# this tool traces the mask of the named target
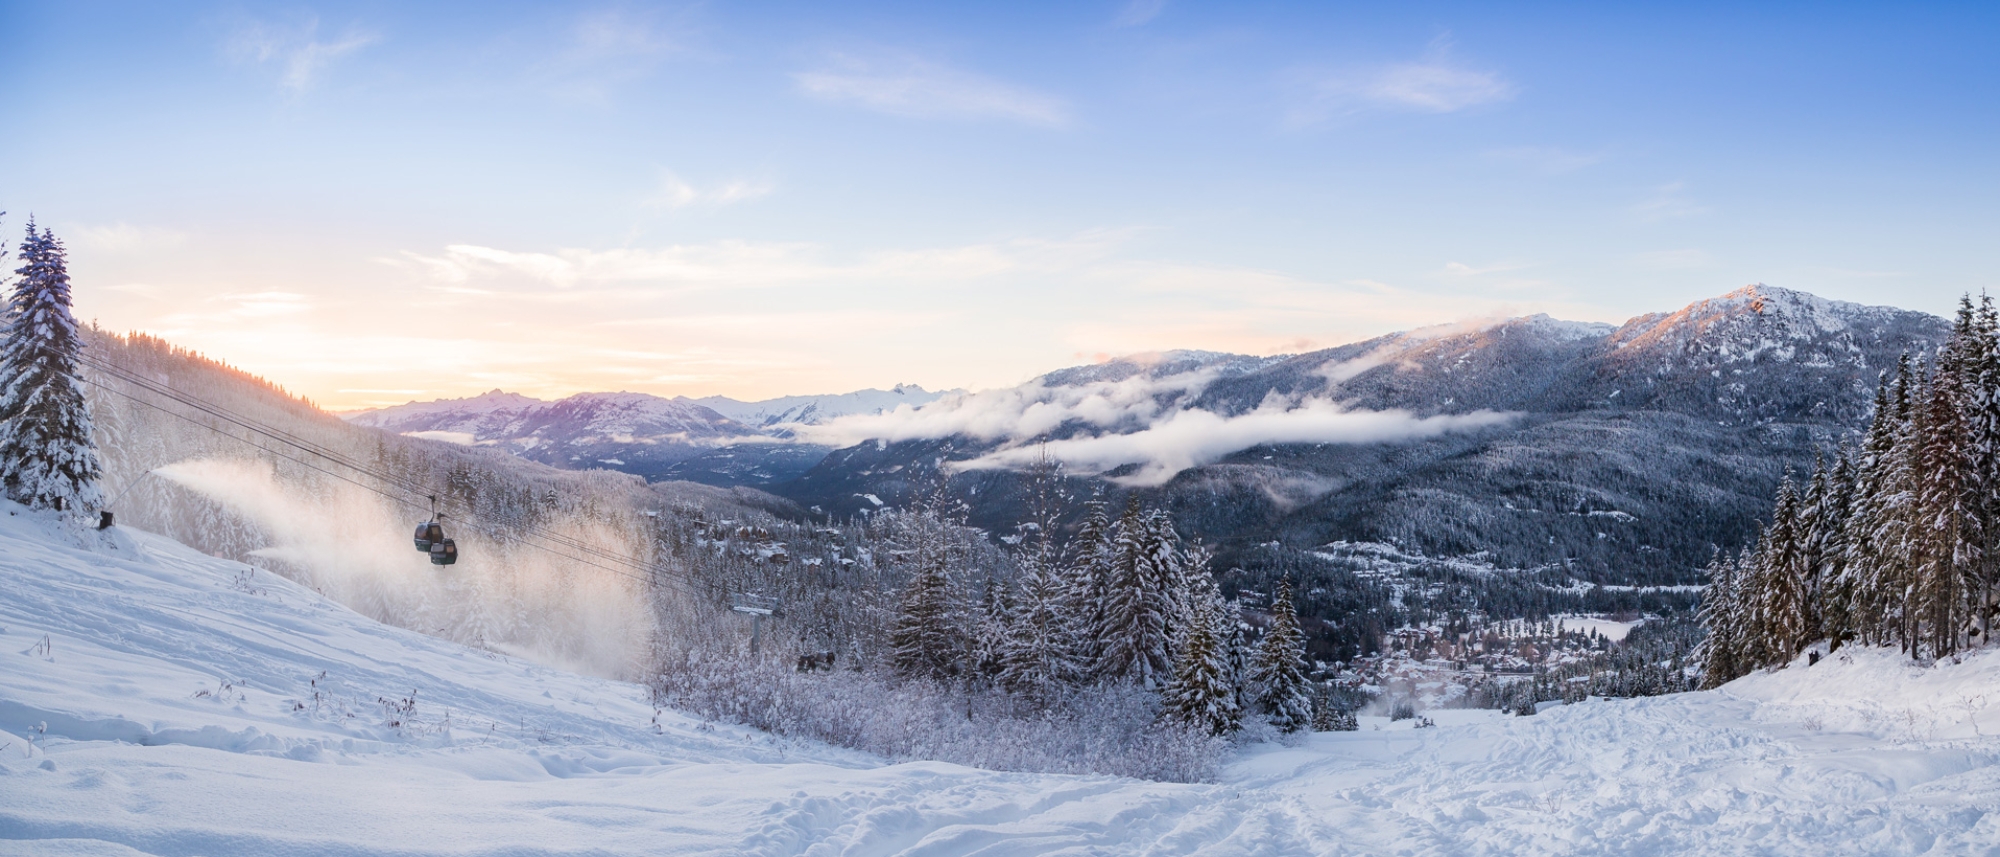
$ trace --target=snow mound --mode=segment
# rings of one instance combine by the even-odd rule
[[[1928,664],[1914,662],[1894,649],[1858,649],[1850,647],[1829,655],[1808,668],[1804,657],[1784,670],[1754,673],[1720,688],[1720,693],[1758,704],[1753,716],[1764,722],[1805,724],[1811,729],[1867,735],[1892,743],[1981,742],[2000,735],[2000,650],[1988,649]]]

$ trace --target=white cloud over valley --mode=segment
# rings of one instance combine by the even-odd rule
[[[1044,454],[1078,472],[1101,473],[1134,464],[1137,468],[1116,480],[1129,485],[1158,485],[1187,470],[1263,444],[1395,442],[1502,425],[1515,415],[1490,412],[1420,417],[1403,410],[1352,410],[1328,398],[1308,397],[1294,402],[1274,395],[1250,413],[1225,415],[1189,406],[1218,375],[1208,369],[1155,378],[1143,373],[1116,380],[1050,385],[1039,379],[1017,387],[953,396],[918,408],[903,407],[889,413],[850,416],[821,425],[795,428],[808,441],[844,446],[869,440],[900,441],[963,437],[1002,444],[999,449],[957,466],[967,469],[1021,469],[1032,465]],[[1077,431],[1074,436],[1044,440],[1058,430]]]
[[[1374,443],[1412,440],[1506,424],[1515,415],[1484,411],[1460,415],[1420,417],[1403,410],[1351,411],[1325,400],[1309,400],[1295,407],[1264,408],[1232,418],[1197,409],[1176,412],[1147,429],[1127,434],[1109,434],[1052,441],[1045,445],[1048,456],[1084,472],[1102,472],[1130,464],[1140,465],[1136,471],[1115,481],[1132,485],[1158,485],[1189,468],[1211,463],[1233,453],[1265,444],[1327,443]],[[1025,467],[1043,452],[1040,448],[1013,448],[982,457],[965,466],[970,468]]]

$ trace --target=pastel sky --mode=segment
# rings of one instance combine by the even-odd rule
[[[1653,4],[1022,2],[984,4],[28,3],[0,1],[0,207],[10,244],[30,213],[69,242],[78,314],[115,330],[147,330],[271,378],[332,408],[359,407],[507,389],[547,397],[593,389],[754,398],[914,382],[933,387],[993,387],[1101,356],[1183,347],[1271,354],[1328,346],[1417,325],[1525,313],[1614,322],[1757,282],[1944,313],[1961,292],[2000,288],[2000,9],[1990,4]]]

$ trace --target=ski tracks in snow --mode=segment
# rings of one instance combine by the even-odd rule
[[[1718,692],[1561,707],[1531,718],[1437,711],[1438,729],[1364,717],[1364,730],[1245,750],[1218,784],[1192,785],[987,771],[927,761],[902,764],[653,710],[642,688],[545,668],[377,624],[299,587],[140,533],[102,538],[41,528],[25,514],[0,518],[0,855],[264,855],[509,857],[528,854],[983,855],[1801,855],[1922,854],[2000,857],[2000,710],[2000,651],[1938,669],[1917,668],[1888,653],[1863,652],[1742,680]]]
[[[1177,786],[1108,779],[1067,778],[1054,784],[1045,776],[996,774],[934,765],[936,779],[908,776],[910,767],[934,767],[921,763],[893,768],[900,783],[892,788],[831,798],[799,796],[772,811],[777,817],[751,841],[759,855],[859,855],[864,854],[937,855],[1236,854],[1304,855],[1320,852],[1289,802],[1224,786]]]
[[[1296,797],[1354,853],[1469,855],[1556,854],[1648,855],[1721,854],[1917,854],[2000,855],[2000,743],[1888,744],[1872,736],[1825,732],[1794,723],[1761,723],[1756,702],[1711,693],[1569,706],[1531,718],[1498,720],[1449,728],[1321,735],[1308,750],[1278,750],[1237,765],[1242,782]]]

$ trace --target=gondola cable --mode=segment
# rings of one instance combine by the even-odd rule
[[[503,544],[519,544],[643,584],[667,586],[694,597],[702,597],[686,583],[673,578],[661,567],[635,561],[572,538],[530,525],[483,522],[474,514],[468,519],[484,525],[477,528]],[[388,484],[417,493],[409,482],[373,470],[301,437],[269,426],[179,390],[134,376],[125,371],[87,358],[80,362],[105,374],[194,409]],[[133,402],[167,414],[272,455],[358,487],[402,505],[423,508],[421,504],[319,466],[138,397],[91,378],[80,377],[84,381]],[[533,536],[646,574],[642,577],[580,557],[529,540]],[[500,526],[512,526],[518,533],[503,531]]]
[[[286,431],[266,425],[254,419],[160,383],[139,377],[124,369],[86,358],[86,364],[141,388],[343,466],[416,495],[424,495],[423,489],[412,483],[367,467],[337,452]],[[566,547],[652,574],[659,570],[651,566],[635,562],[575,539],[527,525],[514,523],[506,525],[524,530]],[[422,507],[412,501],[392,495],[319,468],[312,468],[345,480],[407,505]],[[488,523],[487,533],[503,541],[509,540],[511,535],[493,528],[497,525]],[[267,451],[267,447],[251,444]]]

